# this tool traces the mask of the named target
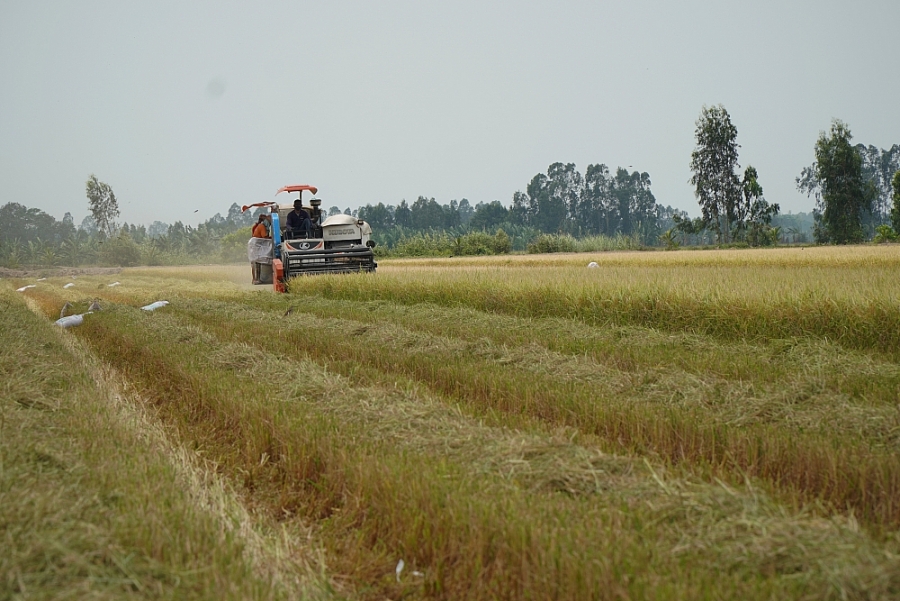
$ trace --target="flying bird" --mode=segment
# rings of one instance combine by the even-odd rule
[[[72,306],[70,302],[66,302],[61,309],[60,314],[60,319],[61,319],[66,316],[68,311],[72,308]]]

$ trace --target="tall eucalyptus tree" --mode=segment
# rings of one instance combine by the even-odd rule
[[[821,190],[821,202],[818,208],[817,226],[814,233],[818,242],[829,242],[837,244],[858,243],[864,240],[863,218],[867,212],[871,212],[873,200],[876,194],[874,184],[865,178],[862,168],[862,158],[858,149],[850,145],[852,137],[849,127],[835,118],[828,133],[822,131],[815,145],[815,177]]]
[[[722,104],[710,107],[703,107],[700,117],[696,123],[695,137],[697,144],[696,149],[692,152],[690,167],[694,173],[689,181],[695,188],[695,193],[701,208],[703,219],[717,234],[718,241],[726,243],[731,241],[731,229],[737,218],[736,210],[741,198],[741,186],[737,171],[740,167],[738,161],[737,129],[731,122],[730,116]]]

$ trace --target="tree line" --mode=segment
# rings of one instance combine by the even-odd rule
[[[861,144],[851,145],[852,133],[844,122],[834,119],[828,132],[821,132],[814,146],[815,161],[795,179],[799,191],[815,198],[813,233],[815,242],[821,244],[859,243],[869,239],[879,242],[896,240],[900,231],[900,146],[894,144],[889,151]],[[756,169],[749,165],[739,177],[737,130],[723,105],[703,108],[695,130],[697,146],[691,157],[692,183],[701,209],[701,217],[689,222],[676,216],[676,229],[689,236],[703,230],[714,231],[719,244],[744,240],[751,245],[761,245],[779,240],[780,228],[772,225],[780,210],[778,204],[766,202]]]
[[[574,236],[633,236],[649,246],[657,244],[661,226],[671,222],[673,216],[682,213],[675,209],[658,205],[651,190],[650,174],[619,168],[613,174],[605,164],[590,164],[582,176],[573,163],[556,162],[550,165],[545,173],[537,173],[523,191],[516,191],[508,208],[497,200],[488,203],[480,202],[473,207],[466,198],[441,205],[433,199],[421,196],[410,206],[404,199],[398,205],[368,204],[358,210],[358,216],[370,223],[375,231],[399,228],[416,231],[462,228],[479,231],[489,231],[497,228],[530,230],[538,234],[566,234]]]
[[[900,231],[900,145],[893,145],[888,151],[861,144],[851,145],[852,134],[848,125],[835,118],[828,132],[822,132],[815,145],[815,162],[804,168],[796,179],[797,190],[815,199],[815,220],[814,235],[817,243],[857,243],[873,238],[879,241],[896,240]]]
[[[440,205],[434,198],[420,196],[413,202],[368,204],[356,210],[329,207],[327,214],[347,213],[370,222],[383,255],[390,252],[471,254],[514,251],[549,252],[561,250],[631,248],[662,245],[671,249],[683,244],[767,245],[782,242],[806,242],[807,214],[781,216],[779,204],[766,201],[758,172],[751,164],[741,171],[736,128],[724,106],[703,107],[695,129],[696,148],[690,156],[691,182],[701,213],[692,220],[686,212],[656,203],[649,173],[617,167],[614,172],[603,163],[589,164],[582,175],[573,163],[555,162],[513,194],[509,207],[497,200],[474,204],[465,198]],[[11,202],[0,207],[0,265],[158,264],[242,260],[249,229],[260,210],[244,213],[236,203],[196,226],[155,221],[150,226],[117,223],[120,208],[112,188],[92,174],[85,184],[90,213],[77,228],[70,212],[60,221],[38,209]],[[815,200],[810,227],[816,243],[849,243],[896,240],[900,231],[900,144],[885,150],[861,144],[852,145],[849,126],[835,119],[829,131],[821,133],[814,147],[815,161],[796,178],[797,189]]]

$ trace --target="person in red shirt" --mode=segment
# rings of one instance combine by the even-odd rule
[[[271,216],[264,214],[260,214],[257,222],[252,229],[252,237],[259,238],[271,238]]]
[[[266,214],[260,214],[257,223],[253,226],[251,234],[252,238],[262,238],[267,239],[272,237],[271,232],[271,216]],[[260,267],[258,263],[251,263],[252,283],[255,285],[262,283],[260,276]]]

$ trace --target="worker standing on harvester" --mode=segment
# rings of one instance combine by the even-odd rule
[[[308,213],[302,206],[302,201],[298,199],[294,201],[294,208],[287,216],[287,230],[292,231],[292,236],[297,236],[301,234],[308,238],[312,229],[312,225],[310,217]]]
[[[257,224],[255,224],[252,230],[252,237],[259,238],[271,238],[271,217],[268,215],[263,213],[259,215]]]
[[[253,243],[253,239],[271,239],[271,216],[263,213],[258,216],[258,222],[253,226],[251,234],[252,238],[250,242],[251,244],[250,249],[254,248]],[[254,258],[259,259],[262,257],[253,257],[251,260],[252,284],[256,285],[264,283],[263,270],[263,264],[258,260],[254,260]]]

